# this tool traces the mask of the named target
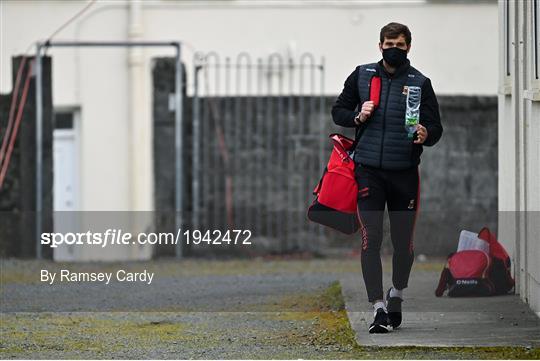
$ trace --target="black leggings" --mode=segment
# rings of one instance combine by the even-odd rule
[[[383,300],[382,263],[381,265],[380,251],[383,235],[383,217],[386,204],[389,214],[391,237],[394,251],[392,261],[392,278],[393,286],[398,289],[406,288],[414,259],[413,240],[416,217],[419,208],[420,183],[418,166],[405,170],[396,171],[379,169],[356,164],[356,179],[359,186],[358,201],[358,213],[360,221],[360,230],[362,238],[361,259],[363,276],[367,291],[369,301]]]

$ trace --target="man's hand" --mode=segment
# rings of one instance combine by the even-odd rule
[[[373,111],[375,107],[373,101],[367,101],[363,103],[362,106],[360,114],[360,122],[364,122],[369,118]]]
[[[423,125],[419,124],[418,123],[416,127],[417,139],[413,142],[416,144],[420,144],[424,143],[427,138],[428,134],[427,130]]]

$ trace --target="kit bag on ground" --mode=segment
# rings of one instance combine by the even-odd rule
[[[355,164],[349,153],[354,149],[353,146],[355,142],[351,139],[340,134],[333,133],[329,136],[333,143],[333,149],[326,167],[320,180],[313,191],[315,198],[308,209],[307,216],[309,220],[332,228],[346,234],[353,234],[358,230],[359,226],[357,215],[357,200],[358,186],[355,177]]]
[[[438,286],[435,292],[436,296],[441,297],[447,289],[449,297],[470,296],[485,296],[505,294],[509,293],[514,287],[515,282],[511,275],[511,267],[510,258],[504,248],[497,240],[494,234],[490,232],[488,228],[484,228],[477,234],[466,231],[461,232],[458,250],[448,256],[447,263],[441,274]]]

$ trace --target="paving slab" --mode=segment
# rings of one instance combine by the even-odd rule
[[[368,301],[361,273],[344,275],[340,280],[350,323],[356,334],[356,341],[363,346],[439,346],[443,347],[474,346],[511,346],[540,347],[540,318],[516,295],[485,297],[452,298],[445,296],[438,298],[433,294],[438,281],[439,273],[435,271],[413,271],[409,283],[409,287],[404,291],[405,297],[403,304],[403,322],[401,327],[386,334],[368,334],[368,328],[373,319],[372,306]],[[384,278],[389,286],[391,275],[385,271]]]

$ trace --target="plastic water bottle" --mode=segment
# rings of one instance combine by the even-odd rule
[[[407,131],[409,139],[412,139],[416,130],[416,125],[419,124],[420,113],[421,93],[421,88],[417,86],[409,86],[407,93],[406,107],[405,122],[405,128]]]

